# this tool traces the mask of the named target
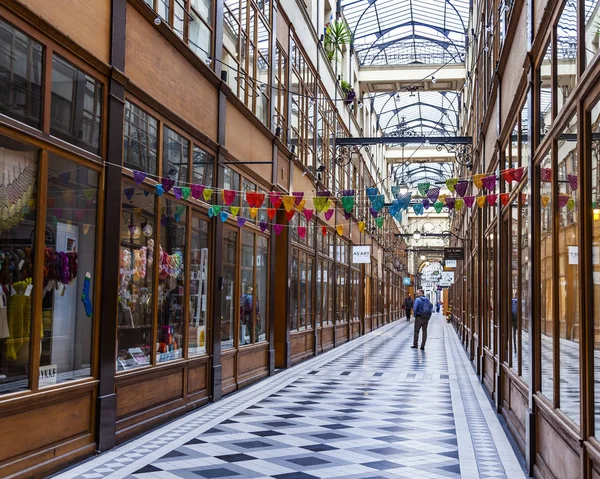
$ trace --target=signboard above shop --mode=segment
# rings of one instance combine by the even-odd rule
[[[352,263],[356,263],[369,264],[371,259],[371,245],[354,245],[352,251]]]
[[[462,247],[448,247],[444,248],[444,260],[464,260],[464,248]]]

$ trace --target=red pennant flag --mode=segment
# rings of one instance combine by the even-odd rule
[[[273,207],[276,209],[278,209],[282,203],[282,193],[278,192],[270,192],[269,194],[269,198],[271,202]]]
[[[293,210],[288,211],[290,212],[286,211],[286,216],[288,223],[291,222],[295,214],[295,211]]]
[[[236,191],[232,190],[225,190],[222,192],[224,203],[228,206],[232,205],[236,197]]]
[[[496,203],[498,195],[496,194],[491,194],[487,195],[487,201],[490,206],[494,206]]]
[[[270,220],[273,220],[276,214],[277,210],[274,208],[267,208],[267,213]]]
[[[514,168],[511,168],[502,172],[502,175],[505,181],[509,184],[514,180]]]
[[[325,236],[327,235],[327,230],[326,226],[322,226],[322,235]]]
[[[303,213],[307,221],[310,222],[313,216],[314,212],[313,210],[309,209],[305,209],[304,208]]]
[[[251,207],[256,207],[257,197],[258,193],[249,191],[246,191],[245,194],[247,204]]]
[[[503,206],[506,206],[508,203],[509,199],[509,195],[508,193],[504,193],[500,195],[501,202]]]
[[[520,168],[515,169],[513,173],[513,178],[517,183],[520,182],[523,177],[524,173],[524,167],[520,167]]]

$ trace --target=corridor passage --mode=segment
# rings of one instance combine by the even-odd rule
[[[302,479],[342,477],[346,479],[405,478],[524,478],[521,466],[452,329],[441,316],[433,315],[426,351],[411,350],[413,322],[394,323],[334,350],[274,376],[217,403],[209,405],[178,420],[57,476],[61,478],[186,478],[257,478]]]

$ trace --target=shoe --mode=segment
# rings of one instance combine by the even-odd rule
[[[411,347],[411,348],[416,349],[419,347],[415,345],[414,345],[412,346]]]
[[[423,346],[422,345],[420,349],[422,350],[425,350],[425,347]]]

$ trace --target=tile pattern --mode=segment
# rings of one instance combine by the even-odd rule
[[[442,318],[435,316],[430,326],[427,350],[411,350],[413,323],[395,323],[255,385],[218,403],[206,407],[128,444],[64,473],[61,478],[131,478],[144,479],[167,478],[254,478],[299,479],[328,478],[367,479],[404,477],[417,478],[461,478],[457,434],[470,434],[478,463],[478,477],[506,477],[502,463],[474,393],[467,369],[461,365],[454,374],[449,373],[448,360],[456,360],[455,354],[462,354],[458,349],[450,352],[443,334],[451,334]],[[458,403],[464,406],[470,431],[456,431],[453,409]],[[460,385],[460,398],[451,392],[451,382]]]

